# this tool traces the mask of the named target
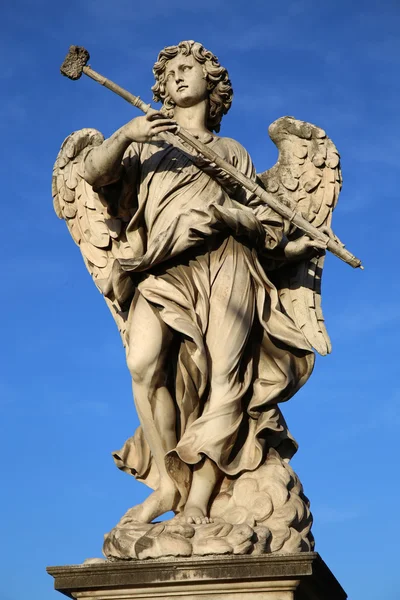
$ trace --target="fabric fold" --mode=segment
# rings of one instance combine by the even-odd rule
[[[213,460],[226,477],[234,477],[243,472],[257,469],[264,461],[269,448],[276,448],[284,458],[290,458],[297,448],[278,405],[291,398],[310,376],[314,362],[314,355],[302,332],[282,309],[276,288],[267,276],[258,257],[261,250],[267,252],[279,246],[283,233],[283,220],[270,209],[240,190],[232,197],[211,177],[200,170],[186,155],[162,142],[130,148],[130,156],[135,153],[135,171],[138,209],[127,228],[126,237],[132,249],[132,258],[117,261],[106,291],[122,305],[129,301],[135,290],[157,310],[160,317],[176,335],[178,342],[177,358],[170,386],[176,412],[177,446],[165,456],[166,464],[195,465],[205,456]],[[117,466],[155,489],[158,484],[158,473],[141,427],[114,456]],[[234,140],[214,137],[212,142],[214,150],[249,177],[255,179],[255,171],[247,152]]]

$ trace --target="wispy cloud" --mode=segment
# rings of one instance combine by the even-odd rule
[[[337,211],[344,215],[355,213],[361,214],[367,207],[371,206],[374,202],[374,197],[370,193],[371,189],[363,193],[357,190],[356,194],[353,194],[351,198],[346,198],[346,201],[340,198],[336,211]]]
[[[374,60],[382,64],[381,62],[399,64],[400,60],[400,42],[398,36],[393,35],[374,42],[372,41],[368,46],[366,50],[366,57],[371,60]]]
[[[9,96],[2,104],[0,110],[0,118],[1,128],[8,130],[10,126],[23,124],[22,123],[28,119],[28,111],[26,103],[22,95],[19,94],[12,97]]]
[[[243,111],[247,114],[251,113],[255,114],[260,113],[260,109],[265,113],[273,115],[277,113],[279,114],[286,101],[286,97],[276,88],[267,84],[259,84],[250,82],[246,90],[240,89],[239,93],[235,93],[233,106],[235,111],[239,110]]]
[[[95,417],[104,418],[111,414],[111,409],[110,404],[104,401],[86,401],[78,402],[74,401],[70,401],[67,403],[62,403],[61,411],[66,415],[70,416],[77,415],[91,415]],[[60,412],[60,407],[58,407],[57,411]]]
[[[0,42],[0,71],[2,80],[9,79],[27,72],[33,67],[34,61],[34,55],[24,46],[15,40],[7,40],[4,35],[3,38]],[[17,19],[17,11],[15,11],[15,16],[13,15],[12,20]]]
[[[337,524],[346,522],[361,518],[364,514],[358,509],[342,509],[337,507],[327,506],[320,506],[316,505],[313,508],[313,512],[314,520],[319,523],[324,524]]]
[[[393,135],[393,131],[375,122],[374,126],[366,125],[368,132],[368,139],[359,139],[355,136],[354,144],[347,149],[347,158],[358,163],[362,163],[372,165],[384,165],[388,167],[393,167],[398,168],[398,157],[400,153],[400,140],[397,135]],[[398,128],[400,128],[400,119],[397,119],[398,123]]]
[[[346,335],[348,339],[351,335],[355,336],[359,336],[376,330],[380,330],[385,327],[396,325],[400,323],[400,304],[396,301],[391,302],[381,302],[374,304],[365,303],[356,310],[343,310],[335,316],[331,317],[331,330],[335,332],[335,337]]]
[[[203,13],[205,9],[204,4],[193,2],[187,2],[187,0],[170,0],[167,7],[164,0],[152,0],[151,4],[137,3],[133,8],[131,0],[120,0],[112,5],[106,0],[88,0],[82,7],[91,17],[97,21],[105,20],[108,24],[111,22],[121,22],[124,24],[130,24],[147,23],[150,21],[159,21],[167,8],[169,14],[180,13]],[[213,0],[212,11],[222,5],[222,0]]]
[[[293,0],[285,4],[285,10],[279,13],[272,11],[266,16],[264,8],[254,6],[252,11],[245,11],[240,15],[226,15],[224,26],[215,34],[216,42],[222,43],[224,49],[235,53],[240,52],[260,51],[264,49],[274,49],[283,48],[288,51],[318,48],[318,42],[315,36],[305,35],[301,36],[297,35],[299,21],[307,14],[309,23],[314,19],[318,19],[318,15],[314,4],[309,0],[298,1]],[[258,12],[261,12],[258,20]]]
[[[374,438],[378,431],[381,435],[383,431],[387,436],[390,430],[396,430],[396,436],[400,423],[400,391],[396,391],[392,397],[369,406],[368,409],[359,414],[358,419],[352,421],[347,425],[344,426],[335,433],[335,438],[343,441],[351,439],[356,439],[360,437],[364,438],[368,435]]]
[[[0,410],[7,410],[11,404],[13,404],[18,396],[15,386],[4,381],[0,380]]]

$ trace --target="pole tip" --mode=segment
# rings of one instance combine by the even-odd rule
[[[90,58],[89,52],[85,48],[78,46],[71,45],[68,53],[60,69],[61,73],[65,76],[73,80],[77,80],[81,77],[83,70]]]

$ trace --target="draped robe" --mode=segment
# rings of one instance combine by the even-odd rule
[[[176,411],[177,447],[169,453],[176,470],[176,460],[192,466],[208,455],[228,478],[246,471],[252,471],[262,464],[270,447],[276,448],[283,458],[290,458],[298,447],[288,430],[278,404],[291,398],[311,375],[315,356],[303,334],[281,307],[276,288],[267,276],[268,270],[277,266],[274,253],[283,236],[283,219],[257,199],[241,189],[228,188],[198,167],[192,158],[162,140],[144,144],[132,143],[123,159],[121,207],[137,202],[137,209],[125,232],[134,258],[117,261],[113,270],[112,293],[121,304],[129,302],[134,312],[135,300],[133,294],[140,294],[159,311],[160,318],[176,333],[178,348],[169,380]],[[153,488],[158,486],[158,471],[140,426],[135,433],[114,456],[117,466]],[[254,181],[257,176],[247,151],[235,140],[210,135],[206,142],[221,156]],[[226,378],[225,393],[218,403],[210,401],[210,373],[214,369],[210,357],[223,367],[218,377]]]

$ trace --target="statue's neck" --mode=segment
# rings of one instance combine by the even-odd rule
[[[206,125],[209,106],[208,100],[204,100],[193,106],[189,107],[183,107],[175,106],[174,111],[174,118],[180,126],[194,134],[201,133],[210,133]]]

